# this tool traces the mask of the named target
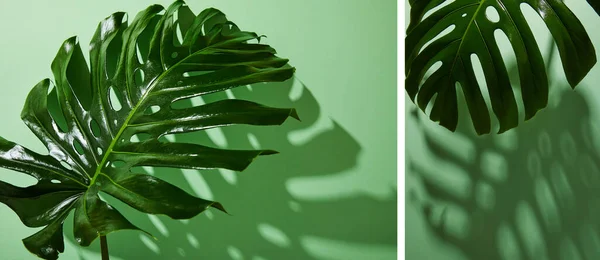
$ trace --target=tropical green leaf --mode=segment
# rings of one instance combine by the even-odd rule
[[[406,90],[411,99],[424,111],[431,102],[430,119],[453,131],[456,129],[458,121],[457,99],[459,94],[457,87],[463,92],[475,130],[479,134],[489,133],[491,129],[491,117],[488,107],[490,107],[499,122],[499,133],[518,126],[519,120],[519,112],[515,95],[495,35],[498,29],[509,39],[517,61],[525,120],[532,118],[538,111],[547,105],[548,95],[548,78],[544,62],[538,45],[521,8],[527,5],[533,8],[544,21],[557,45],[567,80],[573,89],[584,78],[596,62],[596,54],[590,38],[579,20],[561,0],[410,0],[411,9],[410,22],[405,40],[406,46]],[[485,76],[486,91],[482,92],[475,75],[472,58],[478,57]],[[489,92],[489,105],[483,98]],[[433,67],[436,63],[442,65],[437,69]],[[451,30],[448,34],[442,34],[446,29]]]
[[[280,125],[289,117],[299,118],[293,108],[272,108],[249,101],[229,99],[196,106],[180,106],[178,102],[247,84],[282,81],[291,78],[295,69],[287,65],[288,60],[277,57],[274,49],[260,42],[261,36],[241,30],[218,10],[210,8],[195,16],[183,1],[177,1],[166,10],[162,6],[154,5],[139,13],[128,26],[121,12],[113,14],[100,23],[90,45],[90,69],[86,63],[76,38],[70,38],[63,43],[51,66],[55,82],[45,78],[33,88],[27,98],[20,117],[49,150],[47,155],[40,154],[0,137],[0,166],[25,173],[37,179],[37,184],[22,188],[0,181],[0,201],[13,209],[27,227],[44,227],[23,241],[28,250],[44,259],[57,259],[59,253],[64,251],[63,221],[74,210],[74,239],[82,246],[89,246],[96,238],[118,230],[140,230],[98,195],[102,191],[144,213],[163,214],[175,219],[192,218],[210,207],[225,211],[221,204],[195,197],[175,186],[152,176],[133,172],[133,167],[146,166],[204,169],[220,168],[242,171],[258,156],[276,153],[271,150],[230,150],[189,143],[168,141],[167,135],[239,124],[254,125]]]

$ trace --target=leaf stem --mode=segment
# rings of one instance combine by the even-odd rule
[[[106,236],[100,236],[101,254],[101,259],[104,260],[109,260],[109,256],[108,249],[107,239]]]

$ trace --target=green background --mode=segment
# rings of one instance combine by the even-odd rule
[[[476,136],[464,107],[459,112],[459,129],[452,133],[432,122],[420,111],[415,113],[413,104],[405,94],[406,137],[406,259],[563,259],[567,260],[588,259],[600,259],[600,164],[600,104],[600,66],[596,65],[574,91],[567,85],[558,55],[550,59],[550,36],[543,22],[532,10],[526,9],[526,14],[546,61],[551,61],[549,105],[532,119],[501,135]],[[596,55],[600,58],[600,19],[585,1],[564,1],[582,21],[596,47]],[[508,42],[499,41],[513,83],[518,89],[518,78],[514,68],[515,59]],[[405,21],[407,27],[409,7],[406,2]]]
[[[283,83],[243,87],[226,94],[279,107],[296,107],[303,122],[289,120],[281,127],[229,127],[217,131],[177,137],[229,148],[261,147],[279,150],[282,154],[260,158],[243,173],[220,171],[189,171],[149,169],[151,173],[178,185],[193,194],[222,202],[233,217],[214,211],[187,221],[176,221],[163,216],[145,216],[116,201],[115,206],[135,224],[153,233],[159,241],[152,241],[138,232],[122,231],[108,235],[112,259],[237,259],[255,260],[296,259],[396,259],[397,206],[396,147],[396,3],[392,0],[363,1],[333,0],[322,1],[238,0],[234,1],[190,0],[188,4],[195,14],[208,7],[217,7],[243,29],[267,35],[266,42],[274,47],[297,68],[296,78]],[[85,50],[99,21],[115,11],[127,11],[131,20],[138,11],[153,3],[169,5],[170,1],[123,1],[111,0],[95,1],[65,0],[43,1],[24,0],[20,1],[0,1],[0,88],[0,135],[43,153],[43,147],[20,120],[19,115],[27,93],[39,80],[51,76],[50,64],[62,41],[76,34]],[[8,206],[0,205],[0,259],[35,259],[23,246],[20,240],[38,230],[24,227]],[[85,250],[75,246],[72,236],[72,218],[68,218],[65,225],[66,250],[60,259],[99,259],[98,241]],[[2,169],[0,179],[21,186],[32,184],[33,180],[27,176]]]

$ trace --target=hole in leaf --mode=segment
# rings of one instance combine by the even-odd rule
[[[121,50],[123,43],[122,38],[122,34],[123,30],[120,30],[116,36],[111,40],[106,51],[106,63],[105,67],[106,71],[106,75],[108,79],[112,79],[116,73],[116,71],[120,57]],[[125,24],[127,21],[127,15],[124,15],[123,19]]]
[[[251,39],[247,41],[246,42],[246,43],[251,44],[260,44],[261,39],[259,38],[255,38],[257,39]],[[265,38],[264,36],[263,39]],[[264,44],[264,39],[263,42]],[[234,31],[233,29],[232,31]]]
[[[178,42],[183,43],[184,37],[188,31],[191,26],[192,26],[196,16],[189,7],[190,6],[185,5],[181,7],[180,7],[175,14],[177,26],[176,34],[174,36],[178,39],[173,39],[176,41],[180,41]]]
[[[494,30],[494,37],[496,41],[498,46],[505,46],[504,48],[500,48],[506,71],[508,72],[509,80],[511,86],[515,86],[512,91],[515,98],[518,110],[518,119],[520,123],[525,119],[525,114],[524,105],[522,97],[522,91],[516,90],[521,87],[521,81],[520,81],[516,58],[514,50],[511,46],[511,42],[505,33],[500,29]]]
[[[145,74],[143,70],[139,68],[139,69],[136,70],[135,75],[135,82],[136,86],[142,86],[144,82],[145,78]]]
[[[500,21],[499,13],[498,12],[495,7],[491,6],[488,6],[486,9],[486,16],[488,20],[494,23],[496,23]]]
[[[15,174],[11,176],[9,177],[11,178],[7,178],[8,175],[4,175],[4,177],[0,178],[1,181],[5,181],[5,182],[9,181],[11,185],[13,185],[22,188],[26,188],[30,186],[35,185],[39,183],[38,179],[26,174]]]
[[[213,16],[205,22],[203,27],[202,28],[202,33],[205,35],[209,32],[217,25],[227,22],[227,20],[224,14],[223,13],[219,13],[219,14]]]
[[[433,107],[435,104],[436,100],[438,96],[438,93],[435,93],[427,105],[425,110],[425,114],[430,115],[433,109]],[[456,81],[455,86],[456,87],[460,88],[460,83]]]
[[[461,17],[466,17],[467,15],[465,12],[464,15],[463,13]]]
[[[139,64],[144,64],[144,59],[141,53],[139,46],[139,44],[137,44],[136,47],[136,54],[137,60]]]
[[[147,133],[139,133],[132,135],[130,138],[130,142],[136,143],[138,142],[142,142],[147,140],[150,139],[151,135]]]
[[[73,86],[72,89],[77,99],[82,106],[85,110],[89,110],[90,105],[92,100],[92,89],[90,83],[90,74],[87,63],[84,57],[79,44],[74,47],[71,58],[67,67],[66,75],[69,85]]]
[[[226,89],[228,90],[225,90],[226,95],[228,99],[235,99],[235,97],[232,90],[230,89]]]
[[[120,111],[122,108],[122,106],[119,97],[118,98],[116,91],[115,93],[114,87],[111,86],[109,89],[109,101],[112,108],[116,111]]]
[[[144,166],[137,166],[133,167],[130,167],[129,171],[132,173],[139,174],[148,174],[152,175],[154,174],[149,172],[145,169],[146,167]],[[149,168],[151,168],[150,166]]]
[[[183,73],[183,77],[189,78],[187,77],[190,77],[199,76],[213,72],[211,71],[189,71],[191,72],[187,72]]]
[[[125,166],[126,163],[124,161],[118,160],[114,160],[116,161],[111,161],[110,166],[110,167],[115,168],[120,168],[124,166]]]
[[[62,161],[60,162],[63,167],[69,170],[72,170],[71,164],[70,166],[67,162],[64,161]]]
[[[180,24],[177,24],[176,31],[176,41],[180,47],[183,42],[183,38],[184,40]]]
[[[428,17],[432,14],[444,7],[454,2],[456,0],[447,0],[426,12],[423,16],[422,20],[426,19]]]
[[[422,84],[434,73],[442,67],[443,63],[442,61],[437,61],[432,65],[427,70],[424,75],[423,78],[422,82],[419,84]]]
[[[102,155],[103,153],[103,152],[102,148],[98,147],[97,149],[97,153],[98,155]]]
[[[491,100],[486,80],[485,79],[483,68],[481,62],[479,58],[476,54],[471,54],[470,56],[474,74],[475,74],[477,84],[480,90],[485,102],[488,109],[489,114],[491,121],[491,125],[493,133],[494,132],[499,130],[499,121],[494,113],[490,112],[491,106]]]
[[[58,127],[60,131],[65,132],[67,132],[69,128],[64,115],[63,115],[60,104],[59,103],[56,91],[57,91],[55,87],[53,87],[50,91],[47,97],[47,107],[50,114],[55,123]]]
[[[51,182],[52,183],[58,184],[62,183],[60,180],[52,179]]]
[[[176,135],[174,134],[168,134],[160,136],[158,140],[160,141],[158,142],[164,142],[162,143],[169,142],[175,142],[176,138]]]
[[[101,130],[98,124],[95,120],[91,120],[90,122],[90,126],[92,133],[95,137],[100,137],[101,133]]]
[[[205,103],[203,98],[199,96],[196,97],[188,98],[175,101],[176,102],[171,103],[171,108],[174,109],[182,109],[199,106],[204,105]]]
[[[478,86],[479,87],[486,102],[486,104],[491,104],[491,103],[487,86],[487,82],[485,80],[483,68],[480,61],[478,56],[474,53],[470,55],[470,56],[474,74],[475,74]]]
[[[152,19],[144,29],[142,33],[138,37],[136,40],[136,56],[139,62],[141,60],[140,64],[143,64],[143,62],[149,55],[149,52],[151,40],[154,33],[155,28],[162,17],[160,16],[156,16],[152,18]],[[137,54],[138,52],[139,50],[139,54]]]
[[[84,150],[82,145],[81,144],[78,140],[74,140],[73,147],[74,145],[74,148],[78,154],[82,155],[84,154]]]
[[[419,51],[419,53],[420,53],[431,44],[436,41],[445,36],[451,33],[456,27],[456,25],[452,24],[443,30],[437,35],[429,41],[423,45]]]
[[[239,32],[240,30],[238,26],[233,24],[227,24],[223,26],[222,30],[222,34],[225,35],[230,35],[236,32]],[[261,38],[267,38],[265,37],[260,36],[256,38],[245,41],[248,43],[254,43],[256,40],[256,43],[260,43]]]
[[[160,111],[160,106],[154,105],[149,107],[145,110],[144,114],[147,115],[151,115],[156,113]]]
[[[178,21],[179,19],[179,14],[182,8],[186,7],[182,7],[177,10],[177,11],[173,13],[172,20],[174,25],[175,31],[173,37],[173,45],[177,47],[182,46],[183,41],[183,37],[182,36],[184,35],[181,30],[180,22]]]
[[[554,39],[544,21],[538,12],[530,5],[526,3],[522,3],[520,6],[521,11],[533,33],[535,39],[539,47],[543,54],[542,57],[547,65],[552,56],[557,57],[545,51],[547,50],[551,50],[551,47],[556,46]],[[554,59],[553,65],[556,65],[558,70],[562,71],[562,63]]]

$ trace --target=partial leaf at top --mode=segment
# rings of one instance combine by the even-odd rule
[[[23,121],[48,149],[49,155],[41,155],[0,137],[0,166],[28,174],[39,180],[35,185],[23,188],[0,181],[0,201],[15,211],[26,226],[44,228],[22,241],[28,250],[44,259],[56,259],[64,249],[62,232],[63,222],[70,212],[74,212],[74,238],[81,246],[88,246],[98,237],[123,229],[139,229],[99,196],[100,191],[108,194],[145,213],[166,215],[176,219],[191,218],[211,207],[224,211],[222,204],[192,196],[180,188],[153,176],[131,172],[133,167],[146,166],[204,169],[220,168],[242,171],[258,156],[277,153],[271,150],[234,150],[205,146],[200,144],[171,142],[165,135],[197,131],[238,124],[255,125],[280,125],[289,117],[299,118],[294,109],[270,107],[247,100],[224,100],[191,107],[175,106],[178,101],[222,91],[239,86],[261,82],[285,81],[295,72],[286,59],[277,57],[274,48],[260,43],[261,35],[241,30],[218,10],[210,8],[195,16],[183,1],[177,1],[167,9],[154,4],[138,14],[129,25],[125,20],[124,13],[115,13],[100,23],[90,43],[89,69],[76,37],[64,41],[51,66],[55,81],[43,79],[30,91],[21,114]]]
[[[499,132],[503,132],[518,125],[518,112],[517,103],[502,56],[494,34],[498,29],[507,36],[514,51],[517,61],[525,119],[529,119],[548,104],[548,77],[539,47],[521,9],[523,5],[528,5],[541,16],[557,45],[566,77],[573,88],[582,80],[596,62],[595,50],[585,29],[577,18],[561,0],[455,0],[451,1],[437,0],[411,0],[410,24],[407,30],[406,43],[406,90],[411,99],[423,110],[432,102],[430,118],[451,130],[455,130],[458,123],[457,82],[464,95],[477,134],[489,133],[491,129],[491,117],[488,105],[500,124]],[[480,62],[485,76],[486,91],[482,92],[476,78],[472,62],[472,55],[476,55]],[[486,14],[487,10],[498,13],[499,20],[490,19]],[[441,62],[441,67],[426,77],[427,73],[433,65]],[[446,28],[453,28],[451,32],[436,39]],[[486,103],[484,96],[489,92],[490,104]]]

